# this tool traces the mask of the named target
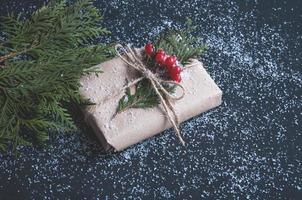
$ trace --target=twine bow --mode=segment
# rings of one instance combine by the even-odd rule
[[[171,102],[171,100],[178,100],[184,97],[185,91],[184,87],[180,84],[176,82],[164,80],[159,77],[151,71],[148,68],[141,60],[139,56],[137,51],[132,49],[129,44],[125,49],[121,44],[117,44],[115,47],[116,54],[129,66],[135,69],[141,73],[142,77],[139,78],[127,84],[122,90],[130,87],[134,85],[145,78],[149,80],[154,90],[158,96],[161,102],[169,120],[173,127],[177,136],[182,144],[182,145],[186,145],[181,135],[179,128],[179,120],[174,107]],[[162,83],[169,83],[179,87],[183,90],[180,96],[175,96],[171,94],[163,87]]]

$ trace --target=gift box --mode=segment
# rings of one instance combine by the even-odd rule
[[[80,91],[81,95],[93,102],[99,102],[95,105],[86,107],[83,111],[85,116],[85,120],[95,133],[106,151],[111,150],[120,151],[143,140],[151,137],[164,131],[172,126],[165,113],[161,104],[152,108],[135,108],[129,109],[116,115],[116,110],[120,100],[124,93],[119,91],[124,87],[126,83],[137,78],[140,74],[123,62],[121,58],[118,57],[95,66],[104,72],[98,75],[92,74],[82,77]],[[175,111],[180,122],[185,121],[193,117],[220,105],[222,101],[222,92],[206,71],[202,63],[194,59],[192,62],[193,67],[188,68],[183,72],[181,85],[184,87],[185,91],[184,97],[178,100],[172,101]],[[181,93],[180,89],[177,88],[175,93]]]

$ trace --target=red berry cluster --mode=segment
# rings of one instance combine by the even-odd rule
[[[159,66],[166,68],[166,69],[170,76],[172,80],[177,82],[181,82],[181,75],[182,69],[178,64],[177,57],[174,55],[171,56],[166,54],[164,50],[160,49],[155,52],[157,53],[154,53],[154,46],[150,43],[149,43],[145,45],[145,52],[149,57],[153,56],[155,57],[155,61],[159,64]]]

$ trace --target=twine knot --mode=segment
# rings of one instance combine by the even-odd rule
[[[144,78],[145,77],[149,79],[154,79],[154,75],[155,76],[150,70],[146,69],[143,71]]]

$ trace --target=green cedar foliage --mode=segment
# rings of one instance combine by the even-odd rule
[[[191,59],[195,58],[199,58],[204,52],[207,48],[207,46],[203,44],[200,43],[200,38],[193,36],[192,34],[195,29],[190,19],[187,19],[186,25],[184,29],[179,30],[173,29],[169,29],[165,31],[161,34],[157,40],[156,47],[156,49],[164,49],[167,54],[172,55],[176,55],[178,59],[179,62],[183,65],[189,64]]]
[[[144,108],[153,107],[153,106],[158,104],[159,100],[156,95],[154,90],[148,89],[150,86],[149,80],[143,80],[145,81],[140,81],[135,87],[135,93],[131,95],[130,88],[127,88],[126,93],[120,100],[119,103],[118,107],[117,112],[118,113],[122,112],[130,108]]]
[[[32,145],[33,141],[42,142],[48,139],[48,131],[51,129],[60,130],[64,129],[67,130],[76,128],[72,120],[64,105],[74,102],[80,104],[86,102],[80,95],[78,89],[80,85],[79,81],[81,76],[87,73],[99,73],[92,68],[92,66],[107,59],[111,52],[111,47],[107,45],[91,45],[92,41],[97,37],[108,32],[105,28],[100,28],[99,24],[102,18],[90,0],[79,0],[73,3],[56,0],[41,8],[35,12],[27,19],[23,19],[20,15],[16,17],[12,15],[1,18],[0,25],[1,33],[3,37],[0,37],[0,149],[7,150],[7,147],[10,143],[15,151],[18,145]]]
[[[192,33],[194,31],[194,27],[192,25],[192,21],[188,18],[185,28],[181,30],[169,29],[160,34],[156,41],[155,45],[155,49],[163,49],[167,54],[172,55],[176,55],[179,62],[183,65],[190,64],[190,59],[199,58],[204,52],[207,48],[207,46],[200,43],[199,38],[193,36]],[[148,108],[152,107],[157,106],[160,102],[159,98],[154,90],[151,85],[150,80],[144,79],[135,86],[136,93],[132,94],[127,90],[124,96],[120,99],[119,104],[117,109],[117,113],[118,113],[130,108]],[[146,65],[152,70],[156,67],[156,63],[151,59],[145,59]],[[175,86],[168,84],[163,84],[164,88],[168,91],[172,93],[174,92]],[[169,79],[163,75],[162,78],[165,79]]]

